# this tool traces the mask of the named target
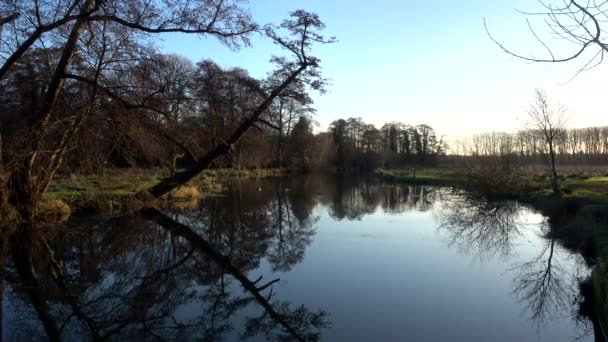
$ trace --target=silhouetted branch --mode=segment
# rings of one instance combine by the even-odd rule
[[[545,62],[554,63],[567,62],[577,59],[586,51],[592,47],[596,47],[600,49],[576,72],[575,76],[593,67],[602,62],[604,53],[608,51],[608,45],[605,39],[606,30],[601,27],[607,21],[601,17],[606,17],[608,10],[606,2],[588,1],[586,5],[582,5],[576,0],[564,1],[565,6],[561,7],[552,6],[542,1],[538,2],[545,8],[546,12],[531,12],[517,11],[526,16],[542,16],[547,18],[543,21],[551,33],[559,39],[565,40],[580,47],[569,55],[559,56],[555,55],[552,48],[539,36],[528,19],[525,20],[533,36],[548,53],[550,58],[540,58],[533,56],[528,57],[517,53],[501,44],[489,31],[485,18],[483,22],[486,32],[490,39],[506,53],[517,58],[532,62]]]

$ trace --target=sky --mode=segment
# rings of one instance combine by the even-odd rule
[[[517,13],[515,9],[529,11],[540,10],[537,0],[490,1],[486,0],[431,0],[421,1],[399,0],[252,0],[248,4],[257,23],[278,23],[296,8],[318,13],[326,25],[325,33],[338,39],[337,43],[313,48],[313,54],[320,58],[324,76],[332,80],[329,92],[323,95],[313,93],[320,131],[326,130],[330,123],[339,118],[358,117],[379,127],[392,120],[412,125],[427,124],[449,140],[463,138],[475,133],[494,131],[512,132],[522,127],[536,88],[545,89],[553,104],[566,106],[571,127],[583,127],[608,124],[608,116],[601,101],[605,93],[600,82],[608,77],[608,63],[572,78],[585,60],[562,64],[535,64],[514,58],[503,52],[489,37],[484,28],[484,18],[493,37],[509,48],[523,55],[541,56],[545,51],[530,32],[524,15]],[[273,67],[268,61],[273,54],[285,54],[264,37],[254,38],[252,47],[232,51],[211,38],[172,34],[164,36],[160,46],[165,52],[181,54],[195,61],[211,59],[224,67],[243,67],[255,77],[264,77]],[[554,53],[572,51],[576,48],[542,34],[549,31],[541,21],[531,21],[541,38],[552,44],[557,44]]]

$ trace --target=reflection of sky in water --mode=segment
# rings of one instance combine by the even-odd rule
[[[440,225],[447,213],[443,205],[452,201],[447,191],[436,204],[415,202],[411,194],[370,206],[361,204],[361,194],[342,196],[340,205],[332,202],[333,193],[310,197],[312,212],[314,235],[310,244],[305,247],[303,260],[287,271],[273,272],[273,266],[268,257],[263,257],[258,267],[246,273],[251,281],[263,276],[262,283],[281,278],[273,287],[276,300],[287,300],[297,306],[304,305],[312,310],[322,309],[328,312],[331,327],[323,330],[322,339],[329,341],[404,341],[552,341],[573,340],[584,332],[573,317],[578,307],[572,298],[577,292],[575,276],[585,276],[587,272],[579,259],[555,244],[551,261],[553,267],[559,268],[562,272],[553,272],[574,292],[562,294],[569,305],[560,308],[552,307],[547,318],[541,324],[532,318],[530,308],[514,290],[516,280],[521,278],[523,264],[534,271],[547,264],[549,241],[543,237],[542,227],[546,220],[541,215],[520,206],[512,220],[517,223],[517,231],[510,236],[510,253],[506,255],[496,252],[505,246],[492,246],[486,251],[480,251],[480,246],[454,239],[454,231]],[[173,316],[177,321],[186,322],[199,315],[201,308],[211,305],[197,296],[210,288],[190,281],[179,290],[191,295],[191,300],[176,307]],[[26,314],[19,305],[19,314],[15,316],[15,296],[8,287],[4,294],[4,314],[3,329],[5,333],[18,317],[35,317],[30,308]],[[230,318],[235,330],[225,335],[228,340],[239,338],[245,317],[262,313],[262,308],[253,302]],[[242,287],[232,276],[225,275],[226,287],[234,296],[243,295]],[[92,291],[112,286],[114,274],[105,272],[106,277]],[[338,207],[347,215],[335,215]],[[349,200],[359,201],[350,207]],[[592,340],[592,336],[587,336],[581,340]],[[262,335],[253,340],[264,340]],[[491,238],[486,241],[503,241]],[[525,264],[537,259],[537,263]],[[39,326],[36,321],[29,324]]]

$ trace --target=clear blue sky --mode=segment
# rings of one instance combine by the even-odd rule
[[[258,23],[279,23],[292,10],[301,8],[318,13],[327,26],[326,34],[338,37],[339,43],[318,48],[314,51],[322,60],[324,75],[334,80],[329,93],[322,96],[314,95],[321,130],[325,130],[330,122],[338,118],[359,117],[378,126],[393,120],[415,125],[425,123],[452,140],[480,131],[512,131],[520,127],[535,88],[544,88],[555,102],[568,106],[571,126],[608,125],[608,116],[601,103],[604,95],[602,80],[608,76],[608,65],[582,74],[568,83],[580,64],[531,64],[510,57],[499,49],[486,35],[483,25],[484,16],[493,35],[506,45],[523,54],[539,53],[543,51],[528,29],[524,16],[515,12],[514,8],[533,11],[539,8],[536,0],[493,1],[486,0],[464,1],[442,0],[412,1],[388,0],[365,1],[359,0],[251,0],[250,9]],[[211,39],[202,39],[181,35],[166,35],[161,45],[166,52],[182,54],[196,61],[209,57],[225,67],[239,66],[248,69],[253,76],[262,77],[272,68],[268,62],[271,55],[279,51],[266,39],[255,39],[253,47],[234,52]],[[541,31],[547,31],[541,23],[532,23]]]

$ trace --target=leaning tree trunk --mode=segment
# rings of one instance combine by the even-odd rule
[[[137,197],[142,200],[148,200],[161,197],[176,188],[186,183],[192,179],[210,166],[214,160],[223,155],[227,154],[233,150],[233,146],[238,142],[242,135],[258,121],[260,117],[268,108],[274,99],[279,95],[292,83],[296,80],[301,73],[305,71],[310,64],[304,62],[300,67],[293,72],[286,80],[273,90],[265,100],[253,111],[252,115],[239,126],[226,141],[217,145],[201,158],[199,158],[196,164],[190,168],[182,172],[177,173],[165,179],[158,184],[148,189],[138,193]]]

